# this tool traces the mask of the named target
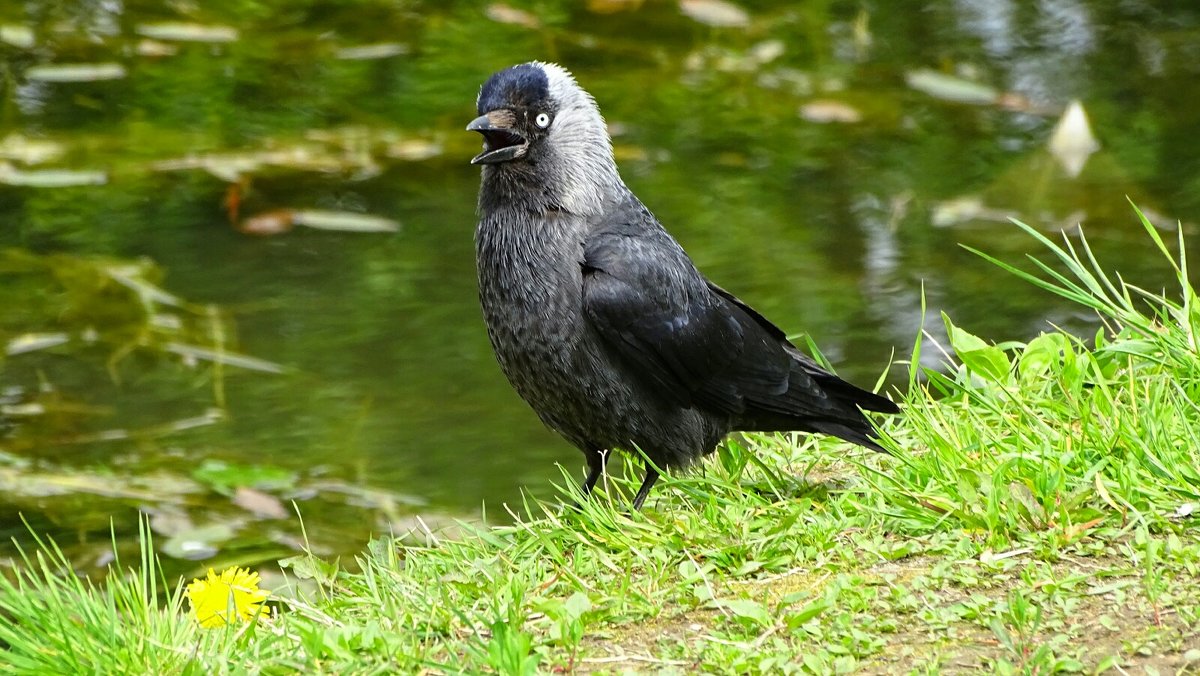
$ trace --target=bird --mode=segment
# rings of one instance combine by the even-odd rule
[[[641,452],[646,457],[645,475],[631,506],[639,511],[663,469],[685,468],[710,453],[732,432],[800,432],[829,434],[876,451],[886,452],[864,410],[894,415],[900,409],[891,399],[857,387],[824,369],[787,339],[786,333],[738,297],[707,279],[654,215],[625,184],[618,172],[606,123],[595,100],[563,66],[533,60],[491,74],[478,92],[476,117],[465,128],[483,135],[483,150],[470,161],[481,168],[475,241],[479,299],[488,336],[500,367],[514,389],[545,424],[585,454],[587,473],[581,488],[585,499],[593,490],[612,451]]]

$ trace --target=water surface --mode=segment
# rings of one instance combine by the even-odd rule
[[[168,3],[5,4],[0,126],[7,168],[101,171],[103,185],[49,187],[0,185],[0,248],[150,260],[166,272],[162,287],[198,305],[215,304],[227,312],[232,349],[285,366],[281,375],[225,369],[223,422],[151,438],[81,443],[83,435],[116,428],[145,428],[202,414],[215,406],[212,368],[141,353],[109,370],[107,352],[67,347],[7,359],[0,374],[9,402],[27,401],[47,386],[91,413],[0,426],[0,466],[13,490],[0,499],[0,531],[27,539],[18,512],[38,530],[100,558],[112,517],[120,538],[132,538],[137,510],[155,514],[162,538],[209,524],[230,525],[202,555],[250,562],[294,551],[300,530],[294,519],[265,519],[229,502],[239,484],[212,480],[213,461],[282,471],[276,482],[246,478],[258,491],[300,505],[312,545],[325,552],[352,553],[372,534],[406,526],[415,514],[502,518],[500,503],[552,496],[559,463],[578,470],[579,453],[549,432],[510,390],[493,361],[477,308],[472,243],[478,170],[468,164],[480,140],[460,130],[473,116],[477,86],[494,70],[532,58],[562,62],[595,96],[610,121],[624,179],[686,247],[702,270],[792,333],[811,335],[842,376],[872,384],[894,354],[906,357],[919,326],[922,288],[935,334],[944,310],[962,327],[995,340],[1028,339],[1052,322],[1086,333],[1096,329],[1093,319],[1011,278],[958,246],[961,242],[1014,262],[1037,246],[1004,219],[1012,214],[1047,232],[1080,225],[1109,267],[1154,289],[1170,281],[1124,199],[1130,195],[1167,228],[1200,220],[1200,121],[1189,102],[1200,98],[1200,11],[1192,3],[1085,0],[829,3],[746,2],[731,27],[711,25],[729,11],[702,1],[690,17],[670,2],[548,2],[523,15],[502,4],[354,2],[216,2],[179,9]],[[237,221],[270,211],[316,209],[374,214],[400,223],[395,233],[345,233],[302,228],[274,236],[247,236],[231,224],[227,198],[240,183]],[[1082,102],[1100,146],[1075,178],[1046,150],[1055,122],[1071,100]],[[119,486],[148,475],[180,477],[159,494],[105,496],[68,486],[73,475]],[[123,77],[54,83],[35,69],[49,64],[117,64]],[[32,307],[45,292],[9,277],[11,308]],[[49,142],[60,154],[39,158],[27,152],[33,142]],[[996,94],[991,101],[963,102],[973,86]],[[931,89],[912,77],[924,71],[947,77]]]

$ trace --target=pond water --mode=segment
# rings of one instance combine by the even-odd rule
[[[960,247],[960,242],[1015,263],[1038,245],[1005,219],[1013,215],[1048,233],[1080,225],[1107,267],[1156,289],[1171,279],[1125,200],[1132,198],[1167,231],[1200,218],[1200,9],[1193,2],[1080,0],[815,3],[621,0],[496,4],[370,1],[290,3],[219,0],[197,4],[139,2],[3,3],[0,19],[0,247],[47,254],[150,260],[164,272],[160,287],[200,308],[220,307],[226,348],[282,367],[274,374],[138,348],[123,360],[83,339],[92,324],[62,316],[30,321],[61,289],[61,271],[36,282],[0,266],[5,301],[0,346],[20,333],[64,331],[69,343],[0,360],[0,401],[11,413],[0,425],[0,535],[28,542],[27,526],[56,538],[85,564],[105,561],[111,523],[123,545],[136,536],[138,510],[150,515],[167,554],[201,564],[276,559],[299,546],[299,522],[278,511],[296,501],[315,551],[351,554],[375,534],[442,517],[504,519],[502,504],[553,495],[559,465],[580,472],[579,453],[545,429],[508,387],[493,360],[477,306],[472,241],[478,169],[467,164],[480,140],[465,131],[480,83],[493,71],[530,58],[561,62],[596,96],[611,126],[624,179],[686,247],[702,270],[792,333],[810,335],[842,375],[870,386],[894,356],[906,358],[920,325],[922,288],[935,336],[944,310],[962,327],[995,341],[1028,339],[1051,323],[1094,333],[1094,319],[1022,283]],[[255,224],[287,225],[313,210],[376,215],[399,224],[392,232],[349,232],[299,225],[273,236],[242,233]],[[1073,100],[1081,102],[1099,148],[1074,168],[1049,149],[1055,125]],[[15,415],[53,394],[55,415]]]

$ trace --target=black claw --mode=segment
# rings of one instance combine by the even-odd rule
[[[645,477],[638,492],[633,500],[632,507],[634,511],[640,510],[651,489],[659,477],[659,472],[647,463]]]

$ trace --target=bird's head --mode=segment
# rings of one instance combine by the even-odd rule
[[[607,127],[593,98],[579,86],[568,71],[553,63],[528,62],[494,73],[482,86],[477,101],[478,116],[465,129],[483,134],[484,150],[471,160],[472,164],[485,165],[485,185],[490,177],[505,178],[549,190],[567,208],[597,201],[608,188],[621,184],[617,174]]]

